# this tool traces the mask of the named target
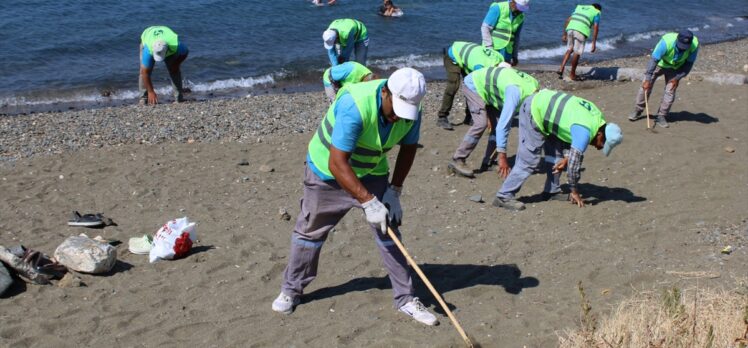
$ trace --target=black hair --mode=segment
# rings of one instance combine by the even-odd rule
[[[601,11],[602,9],[601,5],[598,3],[593,3],[592,6],[598,10]]]

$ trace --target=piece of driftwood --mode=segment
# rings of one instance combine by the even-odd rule
[[[49,276],[38,272],[30,265],[24,262],[23,259],[15,255],[2,245],[0,245],[0,261],[4,262],[8,266],[13,269],[25,280],[38,284],[49,284]]]

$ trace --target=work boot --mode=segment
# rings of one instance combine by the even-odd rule
[[[501,207],[509,210],[516,211],[520,211],[525,209],[525,204],[513,198],[502,198],[497,196],[491,204],[496,207]]]
[[[629,121],[633,122],[638,120],[638,119],[642,118],[642,111],[640,110],[641,111],[636,111],[631,113],[628,118]]]
[[[297,297],[293,298],[281,292],[277,298],[273,301],[272,306],[272,310],[284,314],[290,314],[294,311],[294,307],[299,304],[301,298]]]
[[[404,313],[417,321],[426,325],[432,326],[438,324],[437,318],[430,312],[425,307],[419,300],[417,297],[416,297],[404,305],[399,308],[399,311]]]
[[[448,167],[450,171],[458,175],[469,178],[474,178],[474,174],[472,169],[468,168],[467,164],[466,164],[464,159],[453,159],[448,163]]]
[[[658,115],[655,120],[655,124],[660,127],[665,128],[669,128],[669,125],[665,118],[665,116],[659,115]]]
[[[445,117],[438,117],[436,124],[439,127],[446,130],[454,130],[454,129],[452,125],[447,116],[443,116]]]
[[[569,201],[569,194],[561,191],[553,193],[547,192],[543,191],[545,192],[542,192],[541,196],[544,201]]]

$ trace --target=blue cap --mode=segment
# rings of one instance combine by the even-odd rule
[[[684,29],[679,32],[677,38],[676,42],[676,46],[679,50],[684,51],[690,48],[693,40],[694,35],[693,34],[690,30]]]
[[[605,141],[603,149],[604,155],[608,157],[613,148],[620,144],[622,142],[623,138],[622,132],[619,126],[613,123],[608,123],[605,128]]]

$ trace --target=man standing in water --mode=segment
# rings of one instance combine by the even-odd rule
[[[140,70],[139,79],[140,105],[154,105],[158,103],[158,98],[152,83],[151,76],[155,63],[163,61],[167,67],[174,91],[175,102],[180,102],[184,101],[183,94],[183,84],[180,67],[182,62],[187,58],[189,52],[186,46],[180,42],[176,33],[166,26],[152,26],[145,29],[141,36],[140,53]]]

